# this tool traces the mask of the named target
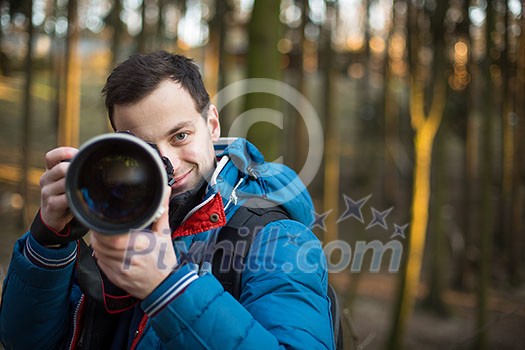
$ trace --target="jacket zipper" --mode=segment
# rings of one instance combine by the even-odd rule
[[[78,327],[79,321],[79,316],[80,310],[83,306],[85,298],[83,294],[76,308],[75,309],[73,316],[73,331],[71,340],[68,349],[73,349],[76,347],[76,343],[78,335],[77,332],[79,331]]]
[[[135,350],[142,336],[146,325],[148,320],[148,316],[146,315],[144,315],[135,332],[134,339],[130,347],[130,350]]]
[[[212,200],[218,193],[212,194],[209,198],[202,202],[191,210],[188,213],[181,222],[180,226],[181,225],[192,215],[201,208]]]

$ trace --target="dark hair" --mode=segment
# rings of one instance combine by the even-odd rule
[[[188,92],[194,101],[196,110],[206,118],[207,112],[206,108],[210,102],[210,97],[205,87],[198,67],[193,60],[187,57],[162,51],[157,51],[149,54],[138,54],[130,56],[127,60],[116,66],[108,77],[102,93],[105,97],[105,104],[112,127],[115,129],[113,119],[114,105],[119,104],[125,105],[140,101],[157,88],[160,83],[168,79],[178,83]]]

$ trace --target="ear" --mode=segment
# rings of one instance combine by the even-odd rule
[[[208,110],[207,117],[207,126],[211,136],[213,142],[218,141],[218,140],[220,136],[220,128],[219,117],[217,109],[215,105],[211,104]]]

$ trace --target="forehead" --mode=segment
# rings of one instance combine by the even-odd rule
[[[167,80],[159,84],[159,86],[144,98],[132,104],[118,105],[114,106],[113,122],[118,131],[128,130],[141,137],[149,139],[158,138],[158,135],[169,130],[174,125],[182,123],[190,123],[197,124],[201,118],[201,114],[197,110],[194,102],[189,93],[177,83],[172,81]]]

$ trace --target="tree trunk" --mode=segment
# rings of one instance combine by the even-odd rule
[[[390,337],[389,349],[402,349],[402,342],[405,332],[407,323],[412,314],[414,301],[416,297],[423,259],[427,228],[430,197],[430,184],[432,149],[435,136],[441,122],[446,99],[445,94],[445,82],[437,81],[435,85],[432,106],[426,118],[423,110],[424,100],[423,87],[413,81],[411,88],[411,116],[413,127],[415,132],[414,141],[415,158],[413,192],[411,210],[411,222],[407,242],[408,246],[405,252],[407,256],[404,264],[404,270],[401,277],[401,284],[395,313],[393,326]]]
[[[339,213],[340,181],[339,119],[335,106],[335,97],[336,85],[334,69],[334,52],[331,41],[332,33],[335,23],[335,19],[337,15],[336,8],[330,4],[327,8],[326,14],[327,18],[323,26],[321,39],[322,43],[321,60],[323,99],[322,113],[324,117],[325,140],[324,151],[324,212],[331,211],[335,213]],[[338,239],[337,217],[335,215],[327,216],[326,223],[326,229],[324,237],[324,242],[330,242]]]
[[[403,84],[403,72],[399,69],[394,71],[395,67],[400,67],[404,64],[403,59],[405,48],[400,49],[401,44],[392,42],[401,38],[407,39],[404,30],[405,24],[402,16],[396,11],[394,6],[393,12],[392,29],[388,36],[387,47],[387,53],[384,62],[384,70],[385,74],[384,83],[384,133],[383,180],[383,189],[386,206],[394,205],[397,208],[402,207],[401,193],[403,192],[402,188],[402,175],[405,171],[405,168],[400,160],[401,156],[400,152],[401,146],[400,121],[400,108],[399,99],[395,92],[397,85]]]
[[[279,19],[280,9],[280,0],[255,0],[249,25],[249,43],[247,67],[247,78],[264,78],[276,80],[281,80],[281,55],[277,49],[277,44],[281,34],[281,24]],[[276,126],[268,123],[257,123],[260,125],[253,125],[248,133],[248,139],[260,149],[268,160],[272,161],[281,156],[283,139],[276,130]],[[275,94],[246,94],[244,111],[252,115],[257,115],[255,119],[264,121],[270,111],[281,111],[281,98]]]
[[[76,147],[79,143],[79,128],[80,106],[80,88],[81,66],[80,62],[81,58],[78,53],[79,32],[78,23],[78,0],[69,0],[68,5],[68,30],[66,40],[65,65],[65,84],[61,91],[61,95],[62,103],[59,117],[58,134],[58,146],[69,146]]]
[[[425,72],[432,77],[432,88],[429,92],[431,98],[425,98],[425,82],[419,78],[418,62],[419,44],[417,26],[417,15],[410,19],[408,27],[413,26],[407,42],[411,42],[409,52],[411,73],[410,100],[410,112],[411,124],[414,131],[414,145],[415,161],[413,173],[413,187],[411,209],[411,218],[404,263],[394,315],[394,320],[390,335],[388,349],[401,349],[403,345],[403,340],[408,322],[412,314],[421,272],[429,215],[429,207],[431,191],[431,171],[433,143],[443,117],[446,100],[446,79],[443,78],[445,65],[443,33],[443,23],[448,3],[438,1],[435,12],[431,16],[431,32],[433,39],[434,65],[431,69],[433,74]],[[427,99],[430,106],[427,113],[425,108]],[[409,10],[413,6],[409,4]]]
[[[493,46],[491,40],[494,23],[494,0],[487,1],[486,34],[485,38],[486,42],[486,51],[485,56],[480,64],[482,81],[481,81],[483,101],[481,107],[483,112],[482,117],[481,180],[481,226],[479,234],[480,252],[477,293],[478,299],[477,330],[478,330],[475,349],[484,350],[489,348],[489,337],[487,325],[488,319],[488,297],[491,271],[492,251],[491,247],[492,243],[493,218],[492,203],[492,164],[493,160],[492,153],[493,144],[492,135],[494,112],[494,88],[491,77],[490,70],[491,62],[490,53]]]
[[[448,135],[445,121],[443,124],[436,137],[435,144],[434,168],[432,185],[434,189],[432,197],[432,204],[430,209],[431,223],[432,225],[429,231],[428,248],[429,254],[429,271],[428,294],[425,299],[424,304],[427,309],[440,316],[448,316],[449,312],[443,299],[443,295],[445,290],[445,279],[447,272],[444,256],[447,244],[446,241],[446,232],[443,223],[443,218],[442,211],[446,203],[446,194],[448,186],[447,176],[446,139]]]
[[[523,266],[525,266],[525,245],[523,239],[525,236],[525,163],[522,159],[525,159],[525,63],[525,35],[521,35],[518,39],[517,68],[516,76],[514,80],[515,88],[516,122],[517,124],[516,137],[517,142],[515,156],[517,166],[514,174],[516,188],[514,192],[515,194],[513,199],[515,243],[513,255],[515,255],[518,262],[516,277],[518,283],[521,283],[525,277],[525,272]],[[521,28],[525,28],[525,16],[521,16],[519,21]]]
[[[460,225],[463,235],[462,239],[463,243],[456,246],[453,251],[455,266],[452,284],[455,289],[461,290],[466,288],[466,277],[469,271],[469,262],[467,256],[467,248],[471,245],[473,234],[470,219],[473,215],[472,210],[474,207],[471,200],[475,181],[475,176],[474,161],[477,150],[474,140],[474,117],[469,108],[472,87],[472,81],[461,94],[462,98],[460,98],[466,119],[464,130],[464,157],[463,166],[461,177],[462,181],[461,204],[462,209],[459,214],[461,218]],[[470,23],[469,18],[469,10],[470,2],[467,0],[463,0],[462,7],[462,12],[463,20],[458,26],[458,38],[469,46],[467,69],[471,77],[473,76],[473,69],[476,69],[476,65],[472,63],[472,47],[469,32]]]
[[[9,56],[4,52],[3,47],[4,35],[3,30],[0,30],[0,71],[3,76],[9,76],[11,73],[9,58]],[[1,0],[0,3],[0,8],[4,7],[5,0]]]
[[[20,184],[21,188],[21,192],[24,202],[24,209],[22,212],[21,225],[25,230],[31,219],[31,215],[29,206],[30,202],[29,175],[31,156],[32,125],[33,113],[33,105],[31,92],[33,84],[33,66],[34,44],[34,27],[32,21],[32,15],[33,1],[30,0],[26,15],[28,37],[27,39],[25,63],[25,80],[23,96],[23,118],[22,137],[21,167],[22,171]]]
[[[301,23],[297,29],[298,39],[297,43],[289,54],[290,60],[290,66],[289,70],[292,74],[292,83],[294,87],[301,95],[306,96],[306,87],[304,71],[304,56],[305,34],[305,28],[308,21],[309,11],[309,7],[308,0],[300,0],[295,3],[300,7],[302,15],[301,19]],[[292,113],[293,117],[288,124],[288,130],[293,130],[289,134],[287,145],[288,152],[286,155],[295,171],[300,171],[303,167],[307,158],[307,148],[303,146],[308,144],[308,137],[306,128],[298,111],[294,109]]]
[[[136,53],[146,53],[146,51],[147,33],[148,33],[146,19],[146,11],[147,3],[146,5],[147,0],[142,0],[141,13],[141,29],[138,35],[137,40],[137,44]]]
[[[525,103],[525,90],[517,88],[517,82],[519,82],[517,57],[520,57],[518,53],[510,50],[514,45],[519,47],[518,38],[513,37],[512,31],[506,29],[505,36],[505,43],[501,62],[503,86],[502,131],[503,154],[502,171],[502,202],[500,213],[502,232],[504,236],[504,256],[507,256],[506,268],[510,284],[518,287],[521,281],[521,261],[520,254],[521,237],[519,232],[520,222],[524,216],[520,214],[519,209],[521,206],[519,182],[520,164],[519,150],[520,138],[518,137],[519,123],[518,105]],[[505,18],[505,28],[510,28],[510,11],[506,5]]]
[[[121,42],[123,39],[123,34],[125,30],[124,26],[120,18],[120,14],[123,9],[121,0],[115,0],[113,3],[110,14],[108,16],[108,21],[112,28],[111,44],[111,48],[110,71],[116,65],[119,59],[119,54],[121,50]]]
[[[163,18],[163,14],[165,11],[166,0],[158,0],[157,3],[158,13],[158,17],[154,32],[154,36],[155,48],[157,49],[161,49],[164,47],[165,29],[165,23]]]
[[[209,25],[210,29],[210,36],[209,41],[205,48],[205,72],[204,76],[207,81],[205,82],[208,87],[209,92],[211,96],[215,95],[225,87],[225,73],[225,58],[226,52],[225,48],[227,19],[226,18],[230,10],[230,5],[224,1],[218,1],[216,4],[215,15]],[[217,105],[222,105],[221,101],[216,101]]]

